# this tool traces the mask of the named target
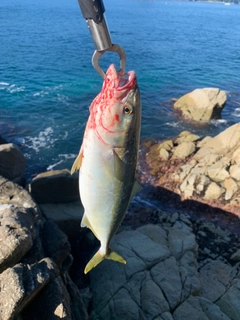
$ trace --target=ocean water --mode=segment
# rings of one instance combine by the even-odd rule
[[[183,130],[189,130],[202,136],[216,134],[227,127],[240,121],[240,5],[226,6],[222,4],[197,2],[152,1],[128,0],[104,0],[106,10],[105,14],[113,42],[119,44],[125,49],[127,57],[127,70],[136,70],[143,106],[142,129],[142,139],[149,138],[164,139],[178,134]],[[27,158],[27,173],[28,177],[45,170],[70,168],[81,144],[84,129],[88,116],[88,106],[101,89],[102,81],[90,63],[94,48],[91,37],[76,0],[0,0],[0,134],[8,140],[17,144]],[[216,87],[227,91],[228,99],[220,120],[200,125],[196,125],[182,121],[173,113],[171,100],[198,87]],[[111,62],[119,65],[118,56],[109,52],[102,57],[101,65],[105,71]]]

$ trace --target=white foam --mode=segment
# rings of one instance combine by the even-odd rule
[[[34,150],[38,153],[39,152],[41,148],[50,149],[57,139],[52,138],[52,135],[54,131],[50,126],[43,131],[41,131],[37,137],[33,137],[27,136],[25,139],[25,145],[29,148]]]
[[[61,85],[56,85],[58,86],[50,87],[45,87],[44,90],[42,90],[38,92],[33,93],[34,98],[35,97],[38,96],[43,97],[48,95],[52,93],[50,92],[58,91],[56,90],[61,90],[63,86]],[[66,100],[66,98],[64,95],[63,98],[64,96]],[[58,93],[57,95],[59,95]]]
[[[236,108],[232,113],[232,115],[236,117],[240,117],[240,108]]]
[[[210,120],[210,123],[216,126],[227,123],[227,120],[223,119],[213,119],[215,120]]]
[[[177,122],[168,122],[165,124],[171,127],[175,127],[175,128],[179,126],[179,123]]]
[[[68,159],[72,159],[76,158],[77,154],[59,154],[59,157],[65,157],[63,158],[67,160]]]
[[[63,162],[63,160],[60,161],[54,164],[50,165],[47,167],[47,171],[49,171],[54,170],[52,169]]]
[[[58,157],[60,158],[64,158],[62,159],[57,162],[53,164],[48,166],[47,169],[48,171],[53,170],[53,168],[57,166],[62,163],[66,162],[66,160],[71,160],[76,158],[77,154],[59,154]]]
[[[6,90],[8,92],[12,93],[25,91],[25,86],[16,86],[16,84],[10,84],[6,82],[0,82],[0,90]]]

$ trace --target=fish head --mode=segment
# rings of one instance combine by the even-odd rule
[[[93,118],[95,130],[98,137],[103,143],[111,145],[111,146],[120,148],[126,145],[127,141],[139,139],[140,132],[141,110],[140,95],[137,83],[136,75],[134,71],[124,73],[122,72],[118,72],[113,64],[107,70],[105,79],[100,94],[95,99],[91,107],[90,112]]]

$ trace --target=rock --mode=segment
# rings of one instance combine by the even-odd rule
[[[195,144],[192,142],[183,142],[177,146],[173,151],[173,156],[174,158],[178,158],[183,159],[189,156],[195,152],[196,148],[195,149]]]
[[[78,178],[78,173],[71,175],[69,170],[64,169],[64,170],[49,171],[38,175],[34,178],[29,186],[29,191],[34,199],[38,204],[47,203],[63,203],[70,202],[79,201],[80,197],[79,195]]]
[[[41,237],[44,239],[43,244],[43,248],[46,256],[50,257],[58,266],[61,270],[64,260],[68,257],[71,248],[66,235],[61,231],[59,229],[56,224],[52,221],[51,220],[47,220],[44,224],[42,230]]]
[[[238,181],[240,181],[240,166],[236,164],[234,166],[233,164],[230,168],[229,173],[230,171],[230,176],[234,179]]]
[[[7,207],[16,206],[22,207],[27,209],[31,209],[33,215],[36,219],[40,219],[42,216],[41,212],[40,212],[39,208],[30,195],[25,189],[18,185],[0,176],[0,205]]]
[[[205,192],[205,194],[203,198],[206,200],[215,200],[219,199],[221,195],[225,192],[224,188],[220,187],[217,183],[213,182],[211,182],[207,188]]]
[[[29,319],[40,320],[44,319],[49,320],[63,319],[68,320],[87,320],[88,316],[85,308],[82,301],[79,291],[70,278],[68,274],[64,280],[59,276],[52,281],[48,283],[46,287],[39,293],[38,298],[33,300],[26,309],[23,313],[24,319]]]
[[[209,121],[210,119],[214,119],[219,118],[222,110],[226,102],[226,93],[216,88],[205,88],[201,89],[197,89],[183,96],[176,101],[173,106],[175,110],[179,110],[184,118],[190,119],[196,121]]]
[[[31,303],[23,314],[26,319],[42,320],[43,319],[52,320],[59,319],[70,320],[72,319],[71,314],[71,303],[70,296],[62,279],[59,275],[57,278],[53,279],[50,283],[46,285],[44,289],[38,294],[38,298]]]
[[[200,148],[203,146],[204,146],[204,144],[208,142],[208,141],[212,139],[212,137],[208,136],[205,137],[199,141],[197,143],[197,147]]]
[[[234,277],[232,273],[232,267],[220,261],[216,260],[209,260],[209,262],[207,263],[200,269],[199,278],[201,285],[201,296],[215,303],[222,296],[226,290],[230,285]]]
[[[211,165],[206,168],[206,172],[210,179],[216,182],[220,182],[223,181],[229,177],[229,174],[227,170],[226,169],[227,165],[226,165],[220,161],[218,161]]]
[[[5,320],[11,319],[14,315],[19,313],[31,299],[36,296],[36,295],[48,282],[59,274],[59,271],[57,267],[50,259],[47,258],[31,266],[29,265],[18,264],[11,268],[7,269],[0,274],[0,319]]]
[[[167,156],[160,156],[160,144],[150,146],[150,150],[146,157],[147,167],[141,159],[140,167],[145,174],[139,174],[141,182],[150,184],[157,187],[166,189],[180,196],[181,200],[189,199],[207,204],[233,213],[240,216],[240,158],[238,159],[238,152],[240,157],[240,122],[228,128],[213,138],[202,139],[201,143],[187,131],[182,132],[175,138],[171,139],[172,146],[168,141],[169,151],[165,151]]]
[[[53,221],[47,220],[43,217],[37,205],[26,190],[14,183],[0,176],[0,239],[1,243],[0,250],[0,320],[16,319],[20,320],[37,319],[74,319],[87,319],[87,314],[82,302],[80,294],[77,288],[71,283],[68,271],[72,263],[72,257],[70,254],[70,245],[66,235],[62,233]]]
[[[71,299],[71,306],[72,320],[87,320],[89,319],[88,315],[87,310],[83,302],[83,299],[81,294],[77,287],[73,282],[68,274],[66,274],[66,276],[65,280],[69,295]]]
[[[232,159],[238,164],[240,164],[240,147],[239,147],[233,152],[232,157]]]
[[[7,144],[8,143],[0,134],[0,145],[3,144]]]
[[[26,160],[21,152],[17,146],[11,143],[6,143],[8,144],[0,144],[0,175],[10,180],[15,181],[13,180],[19,181],[21,180],[24,174],[25,170]]]
[[[236,279],[233,284],[226,293],[225,292],[222,296],[216,303],[220,308],[230,319],[235,320],[239,320],[240,318],[240,306],[239,302],[240,296],[240,280]]]
[[[80,201],[77,202],[51,204],[53,203],[45,204],[40,204],[39,206],[43,214],[46,218],[54,221],[58,226],[68,237],[71,244],[73,240],[75,243],[79,235],[80,227],[81,220],[83,216],[84,209]]]
[[[225,198],[226,201],[230,200],[238,189],[238,185],[237,184],[232,178],[229,178],[225,180],[223,184],[224,188],[226,189]]]
[[[123,319],[164,319],[172,319],[171,313],[177,306],[191,295],[199,292],[199,283],[197,274],[196,251],[196,244],[193,237],[190,232],[179,229],[172,230],[169,228],[166,229],[156,225],[148,225],[133,231],[125,231],[116,235],[111,243],[111,247],[118,252],[127,260],[127,264],[125,265],[106,260],[104,261],[91,271],[90,276],[91,285],[93,296],[90,319]],[[181,238],[179,246],[177,241],[178,237]],[[184,228],[182,222],[180,228]]]
[[[239,249],[235,252],[234,253],[231,257],[231,261],[232,260],[239,262],[240,260],[240,249]]]
[[[0,205],[0,240],[1,244],[0,249],[0,273],[7,268],[13,266],[20,261],[21,258],[26,254],[33,244],[33,240],[35,236],[34,224],[34,220],[30,210],[24,208],[12,207],[3,207],[2,210]]]
[[[184,142],[194,142],[200,139],[200,136],[190,133],[192,132],[186,131],[181,132],[179,135],[178,135],[176,139],[174,139],[174,142],[179,145],[180,144]]]
[[[195,297],[191,296],[175,310],[173,314],[174,320],[190,319],[199,320],[217,320],[221,319],[226,320],[232,320],[221,311],[219,307],[212,303],[208,300],[200,297]]]
[[[204,159],[205,156],[209,154],[217,154],[222,156],[226,156],[231,159],[234,152],[240,145],[240,123],[236,123],[238,124],[233,125],[222,132],[205,143],[201,149],[194,155],[194,160],[199,160]]]
[[[159,157],[165,160],[167,160],[168,159],[170,155],[168,151],[166,149],[162,148],[160,148],[159,153]]]
[[[156,144],[151,147],[150,148],[148,153],[147,156],[150,160],[153,156],[153,158],[159,158],[159,157],[164,159],[168,159],[170,154],[169,152],[170,152],[173,147],[173,143],[172,140],[167,140],[161,143]]]

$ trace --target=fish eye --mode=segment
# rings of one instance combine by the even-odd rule
[[[133,112],[132,107],[131,105],[127,104],[125,104],[124,107],[124,113],[127,115],[131,114]]]

